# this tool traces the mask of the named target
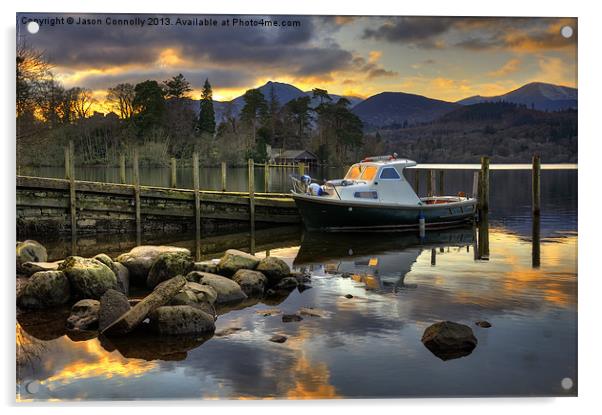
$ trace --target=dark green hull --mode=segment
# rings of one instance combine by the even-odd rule
[[[425,218],[425,225],[427,229],[453,227],[473,221],[475,216],[476,201],[472,199],[465,201],[435,205],[407,206],[360,203],[355,203],[324,198],[293,195],[295,201],[306,228],[310,230],[342,231],[369,230],[375,231],[396,229],[401,230],[419,229],[419,220],[421,216]]]

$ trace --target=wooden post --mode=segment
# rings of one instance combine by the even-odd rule
[[[177,162],[175,157],[171,157],[170,162],[171,173],[170,178],[170,187],[173,188],[177,188]]]
[[[254,189],[254,163],[253,159],[248,159],[248,183],[249,205],[251,229],[254,230],[255,220],[255,212]]]
[[[125,154],[120,154],[119,160],[120,170],[120,183],[122,184],[126,184],[126,163]]]
[[[267,193],[269,192],[270,171],[270,168],[269,163],[266,162],[264,166],[264,192]]]
[[[481,171],[479,197],[479,208],[484,211],[488,211],[489,203],[489,157],[483,156],[481,159]]]
[[[201,220],[200,203],[200,193],[199,189],[200,185],[199,164],[198,153],[194,151],[192,160],[193,166],[193,182],[195,202],[195,230],[197,245],[196,249],[197,253],[197,259],[198,261],[200,246]]]
[[[227,162],[223,161],[221,163],[221,183],[222,191],[225,192],[227,191],[227,168],[226,163]]]
[[[431,198],[434,194],[435,184],[435,178],[433,172],[430,168],[427,172],[427,196]]]
[[[538,214],[534,214],[532,220],[532,268],[539,268],[541,263],[540,248],[540,217]]]
[[[479,196],[478,192],[479,190],[479,172],[477,171],[475,171],[473,177],[473,183],[472,194],[472,198],[478,198]]]
[[[301,162],[301,163],[298,164],[298,167],[299,175],[302,176],[305,174],[305,164]]]
[[[540,215],[540,202],[541,204],[540,195],[540,171],[541,165],[539,156],[535,155],[532,160],[532,211],[534,215]]]
[[[65,179],[69,180],[70,178],[70,146],[65,146],[67,147],[64,147],[65,170]]]
[[[414,182],[414,186],[416,194],[417,195],[419,196],[420,195],[419,191],[420,183],[420,170],[418,169],[414,169],[415,173]]]
[[[441,196],[445,195],[444,182],[444,170],[439,170],[439,192],[438,190],[439,196]]]
[[[135,209],[136,230],[137,238],[137,244],[140,245],[141,243],[141,222],[140,189],[139,162],[139,158],[138,149],[135,147],[133,157],[133,179],[134,187]]]
[[[434,249],[431,249],[431,266],[435,266],[436,264],[436,258],[437,252],[436,254],[436,249],[432,248]]]
[[[76,200],[75,177],[75,169],[74,146],[73,141],[69,141],[68,157],[69,163],[70,199],[70,208],[71,230],[72,255],[76,255],[76,246],[77,224],[77,211]]]

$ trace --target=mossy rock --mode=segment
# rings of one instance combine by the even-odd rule
[[[160,254],[152,265],[147,278],[147,286],[152,289],[162,282],[172,278],[178,275],[187,275],[194,267],[194,262],[190,254],[183,252],[169,252]]]
[[[70,256],[62,262],[58,269],[63,271],[67,276],[71,285],[73,297],[80,299],[99,299],[109,288],[117,289],[117,278],[113,271],[107,266],[98,260],[90,258],[84,258],[77,256]]]

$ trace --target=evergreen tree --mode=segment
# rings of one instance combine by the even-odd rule
[[[205,133],[213,135],[215,132],[216,126],[215,117],[215,113],[213,105],[212,88],[207,78],[203,87],[201,95],[200,108],[199,118],[197,128],[198,133],[201,134]]]
[[[241,120],[248,125],[251,131],[251,141],[247,147],[249,148],[254,147],[257,141],[257,130],[263,123],[265,121],[268,109],[268,105],[263,94],[257,89],[251,89],[246,91],[243,97],[245,104],[241,112]]]
[[[165,121],[166,111],[165,99],[163,90],[156,81],[147,80],[136,85],[134,89],[135,95],[132,104],[135,116],[135,121],[141,133],[143,133],[154,127],[162,127]]]
[[[188,97],[188,92],[192,91],[190,84],[184,77],[181,73],[169,80],[164,81],[165,89],[165,98],[171,98],[179,99]]]

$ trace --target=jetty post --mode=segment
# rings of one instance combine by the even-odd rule
[[[255,199],[254,192],[255,194],[254,183],[254,161],[250,158],[248,161],[248,185],[249,203],[250,223],[252,232],[254,232],[255,226]]]
[[[480,184],[479,189],[479,195],[478,206],[480,210],[486,212],[488,211],[489,203],[489,157],[483,156],[481,159]]]
[[[170,187],[173,188],[177,188],[177,162],[175,157],[171,157],[170,160]]]
[[[534,155],[532,159],[532,212],[534,216],[539,216],[540,212],[540,205],[541,201],[540,194],[540,174],[541,164],[539,155]]]
[[[540,246],[541,246],[540,223],[540,215],[533,215],[532,222],[532,268],[539,268],[541,263],[541,257],[540,253],[541,251]]]
[[[122,184],[126,184],[126,161],[125,154],[120,154],[119,160],[120,176],[120,183]]]
[[[135,147],[133,157],[133,178],[134,186],[135,208],[136,231],[137,237],[137,245],[141,245],[141,217],[140,194],[140,187],[139,164],[139,155],[138,148]]]
[[[439,195],[441,196],[445,195],[444,186],[444,170],[440,170],[438,171],[439,181]]]
[[[480,173],[479,171],[475,171],[473,175],[473,180],[472,197],[478,199],[479,197],[479,193]]]
[[[195,150],[193,153],[192,165],[193,163],[193,186],[194,190],[195,210],[195,235],[197,259],[200,257],[200,245],[201,223],[200,200],[200,189],[199,160],[198,154]]]
[[[267,161],[264,165],[264,192],[267,193],[269,192],[270,169],[270,166],[268,162]]]
[[[222,192],[226,192],[227,190],[227,166],[225,161],[222,161],[221,164],[221,184]]]
[[[70,141],[68,151],[69,169],[70,209],[71,231],[71,247],[72,255],[76,255],[76,251],[77,245],[76,241],[77,235],[77,211],[76,200],[75,177],[75,168],[74,145],[73,141]]]
[[[432,169],[427,170],[427,196],[430,197],[434,196],[435,190],[435,177],[434,173]]]
[[[65,172],[65,179],[69,180],[70,178],[70,147],[66,146],[64,148]]]
[[[298,168],[299,176],[303,176],[305,173],[305,164],[302,162],[298,164]]]

